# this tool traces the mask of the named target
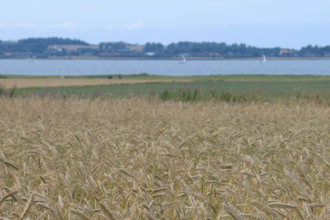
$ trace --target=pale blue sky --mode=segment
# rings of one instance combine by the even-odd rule
[[[53,1],[31,0],[12,0],[1,2],[0,13],[0,40],[16,40],[21,38],[54,36],[76,38],[95,44],[104,41],[117,41],[122,40],[127,42],[143,44],[148,41],[166,44],[181,41],[211,41],[231,43],[242,43],[262,47],[271,47],[278,46],[298,49],[309,44],[324,46],[330,44],[330,0],[116,0],[95,0],[91,1],[83,0],[61,0]]]

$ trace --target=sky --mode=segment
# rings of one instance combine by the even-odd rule
[[[322,46],[330,45],[330,0],[92,0],[58,0],[54,1],[30,0],[14,0],[6,1],[2,0],[0,10],[0,40],[16,40],[31,37],[64,37],[80,39],[96,45],[100,42],[121,41],[132,43],[143,44],[147,42],[159,42],[167,45],[173,42],[184,41],[192,41],[199,42],[206,41],[244,44],[261,47],[278,47],[299,49],[310,44]]]

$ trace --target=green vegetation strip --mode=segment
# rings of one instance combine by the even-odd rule
[[[28,88],[15,90],[15,95],[24,96],[35,95],[53,97],[63,96],[68,97],[74,96],[81,98],[100,96],[106,97],[111,96],[117,98],[122,98],[132,96],[159,97],[164,100],[171,99],[185,100],[188,101],[192,99],[186,100],[183,96],[192,96],[198,92],[198,99],[212,98],[218,98],[224,94],[229,94],[233,98],[243,97],[248,98],[257,95],[263,100],[273,100],[283,98],[289,98],[296,97],[300,98],[304,97],[310,99],[316,95],[325,98],[330,97],[330,80],[301,80],[293,81],[289,76],[287,81],[277,81],[272,79],[267,81],[236,81],[214,80],[195,81],[189,82],[149,83],[121,84],[90,86],[80,86],[49,88]]]

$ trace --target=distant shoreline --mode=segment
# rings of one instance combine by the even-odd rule
[[[135,57],[130,58],[128,57],[113,57],[109,58],[105,57],[106,58],[98,57],[88,57],[72,56],[70,57],[59,57],[39,58],[35,59],[38,60],[152,60],[150,61],[157,60],[181,60],[181,57],[166,58],[162,58],[156,57],[155,58]],[[233,58],[213,57],[186,57],[186,61],[193,60],[211,60],[209,61],[216,60],[257,60],[261,60],[263,59],[258,57],[252,58]],[[267,57],[267,60],[319,60],[330,60],[330,57]],[[0,58],[0,60],[23,60],[27,58],[25,58]]]
[[[215,75],[192,75],[182,76],[160,75],[154,75],[145,73],[137,74],[115,74],[93,75],[31,75],[4,74],[3,74],[0,73],[0,84],[1,80],[12,79],[59,79],[63,80],[70,79],[104,79],[113,81],[118,79],[118,76],[122,76],[123,79],[118,82],[124,83],[126,79],[133,80],[157,80],[161,79],[170,80],[190,80],[194,81],[199,80],[224,80],[228,81],[235,80],[233,81],[242,80],[260,80],[262,81],[266,79],[281,80],[287,80],[291,79],[298,80],[296,79],[305,80],[325,80],[330,81],[330,75],[297,75],[283,74],[279,75],[271,74],[273,75],[261,74],[235,74],[223,75],[219,74]],[[111,76],[111,78],[107,77]]]

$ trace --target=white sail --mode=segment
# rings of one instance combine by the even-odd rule
[[[34,60],[30,58],[29,53],[29,48],[28,46],[27,53],[27,61],[29,62],[33,62]]]
[[[186,60],[184,55],[181,56],[183,56],[183,60],[178,63],[184,64],[186,61]]]
[[[263,55],[263,62],[266,62],[266,57],[267,56]]]

